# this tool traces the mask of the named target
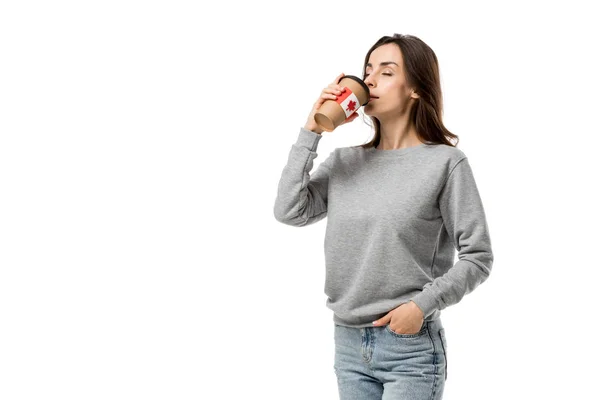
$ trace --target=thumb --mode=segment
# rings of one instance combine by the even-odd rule
[[[373,322],[374,327],[375,326],[384,325],[388,323],[391,319],[391,313],[388,313],[383,317]]]

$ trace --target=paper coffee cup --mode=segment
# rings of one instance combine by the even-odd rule
[[[345,75],[336,83],[343,86],[347,89],[335,99],[337,100],[326,100],[314,115],[315,122],[323,129],[328,132],[333,131],[338,126],[346,120],[362,106],[366,105],[370,99],[370,91],[367,85],[358,77],[351,75]]]

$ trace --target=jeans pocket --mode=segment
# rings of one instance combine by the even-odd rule
[[[444,354],[445,364],[445,380],[447,380],[448,356],[447,358],[447,345],[444,328],[443,328],[439,330],[439,334],[441,341]]]
[[[412,334],[407,334],[397,333],[391,328],[390,324],[386,324],[385,328],[390,334],[396,337],[403,338],[417,338],[425,336],[425,335],[428,331],[428,327],[427,322],[424,322],[419,332]]]

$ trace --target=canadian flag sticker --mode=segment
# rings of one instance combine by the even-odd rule
[[[345,113],[346,117],[347,118],[355,112],[360,107],[358,98],[356,96],[350,89],[346,87],[344,92],[336,99],[336,102],[340,104]]]

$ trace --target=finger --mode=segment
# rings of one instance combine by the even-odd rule
[[[388,323],[391,318],[391,314],[389,312],[388,314],[381,318],[373,322],[373,325],[383,325]]]
[[[329,99],[333,99],[337,98],[337,97],[336,93],[332,92],[325,92],[325,91],[321,93],[318,100],[320,101],[324,101]]]
[[[331,94],[340,95],[342,94],[342,91],[336,88],[326,88],[321,92],[323,93],[327,93]]]
[[[326,88],[323,90],[335,90],[340,92],[340,93],[345,91],[345,87],[341,85],[335,84],[331,84]]]
[[[327,100],[333,100],[337,99],[337,96],[335,94],[323,93],[320,98],[323,102]]]

